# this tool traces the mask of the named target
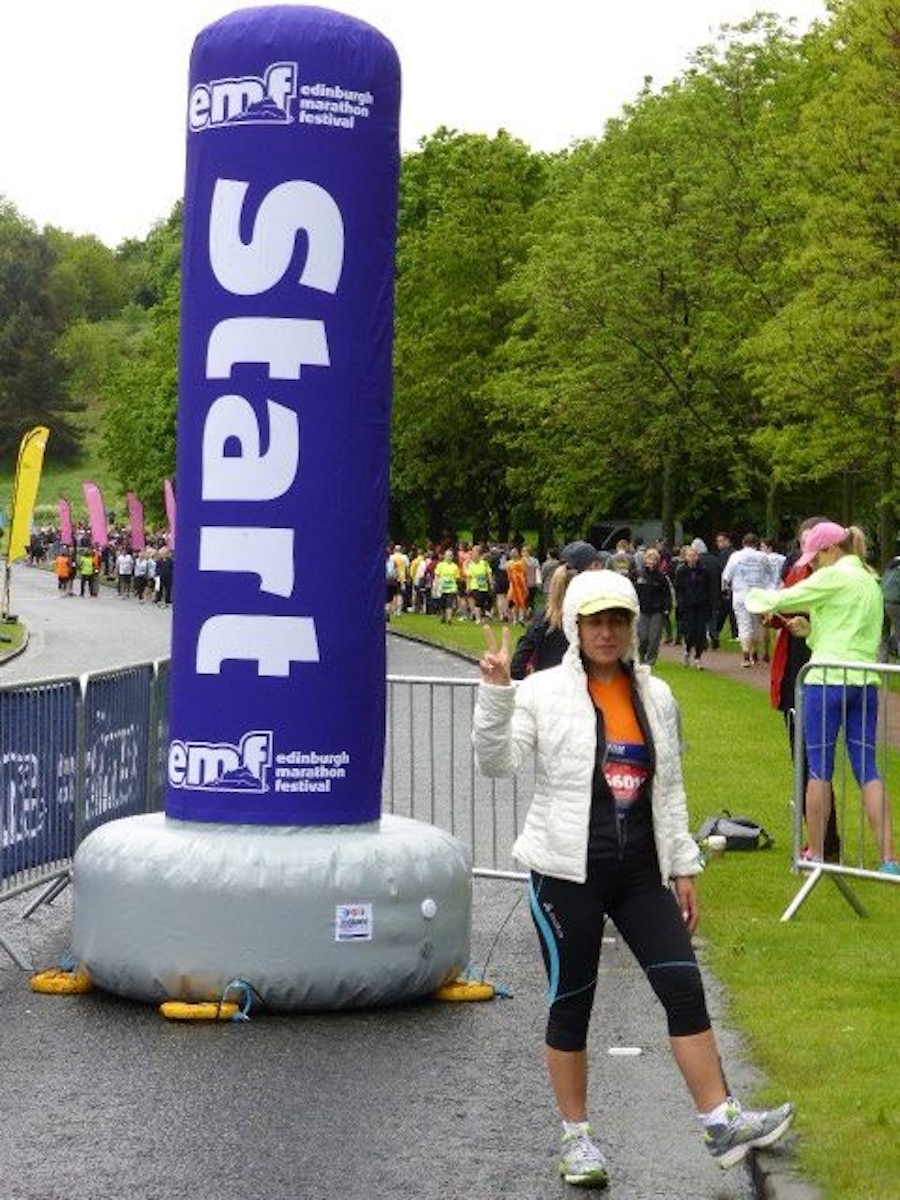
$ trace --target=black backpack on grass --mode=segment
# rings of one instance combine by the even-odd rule
[[[774,844],[774,840],[760,824],[751,818],[733,815],[724,809],[721,815],[708,817],[701,825],[694,838],[699,844],[712,835],[724,836],[726,840],[725,850],[755,850],[768,849]]]

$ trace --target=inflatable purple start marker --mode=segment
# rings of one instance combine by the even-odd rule
[[[399,67],[393,47],[379,32],[358,20],[316,7],[280,6],[238,11],[202,31],[193,48],[189,91],[177,458],[178,533],[166,801],[167,816],[209,822],[312,826],[369,823],[380,817],[385,701],[383,559],[388,487],[394,256],[398,173]]]

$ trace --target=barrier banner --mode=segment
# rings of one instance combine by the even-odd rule
[[[150,700],[153,668],[143,665],[91,677],[85,686],[84,835],[111,819],[141,813],[147,806],[148,756],[150,752],[151,730]]]
[[[380,816],[385,712],[384,563],[389,461],[394,255],[398,171],[399,65],[392,44],[365,22],[316,7],[277,6],[237,11],[203,30],[193,46],[188,104],[177,460],[178,534],[166,802],[168,816],[194,820],[300,826],[367,823]]]
[[[11,514],[6,559],[9,564],[27,553],[30,541],[32,520],[42,469],[45,450],[50,431],[47,427],[38,426],[25,433],[20,443],[11,500]]]
[[[168,546],[174,553],[175,543],[176,513],[176,508],[174,488],[171,481],[168,478],[163,481],[164,502],[168,525]]]
[[[74,541],[71,509],[71,505],[68,499],[60,497],[59,502],[59,539],[65,545],[72,545]]]
[[[126,497],[130,526],[130,545],[135,550],[142,550],[146,547],[144,517],[144,507],[134,491],[128,491]]]
[[[76,724],[77,680],[0,690],[0,879],[7,879],[23,871],[72,857],[75,846]]]
[[[107,545],[109,539],[107,518],[105,506],[102,494],[98,485],[91,481],[84,481],[82,485],[83,496],[88,513],[92,544],[101,548]]]

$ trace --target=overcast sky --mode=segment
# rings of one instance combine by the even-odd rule
[[[194,38],[206,25],[238,7],[259,7],[251,0],[162,0],[138,6],[126,0],[18,0],[4,4],[0,24],[0,195],[38,225],[52,224],[75,233],[94,233],[112,247],[127,237],[144,237],[155,222],[166,217],[183,190],[185,111],[189,57]],[[637,96],[648,74],[658,86],[681,74],[693,49],[711,40],[721,24],[742,21],[759,8],[796,18],[800,29],[826,14],[823,0],[514,0],[349,0],[329,6],[365,19],[391,39],[397,49],[403,74],[402,145],[405,151],[443,124],[461,131],[492,134],[503,127],[537,150],[561,149],[577,138],[601,135],[604,122]]]

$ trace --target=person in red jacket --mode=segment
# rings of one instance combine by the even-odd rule
[[[810,652],[805,638],[791,633],[790,622],[797,614],[786,616],[772,614],[763,618],[764,624],[778,632],[770,660],[770,703],[783,714],[793,762],[795,739],[795,693],[798,674],[809,659]],[[832,804],[825,832],[824,855],[826,861],[837,863],[840,859],[840,843],[834,805]],[[781,583],[783,587],[789,587],[811,575],[811,566],[798,566],[800,551],[786,557],[782,568]],[[801,551],[805,533],[814,526],[830,518],[817,516],[804,520],[797,529]],[[805,755],[803,761],[803,777],[804,817],[808,767]]]

